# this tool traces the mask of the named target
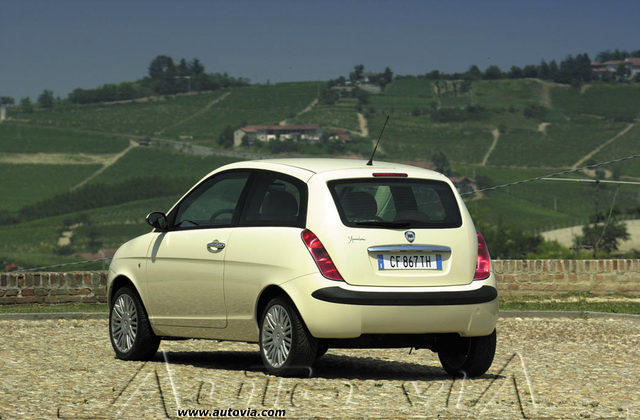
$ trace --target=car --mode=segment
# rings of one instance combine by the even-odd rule
[[[474,377],[486,373],[492,362],[496,348],[497,288],[486,243],[476,229],[464,203],[452,182],[441,173],[413,166],[377,161],[370,165],[361,160],[297,158],[236,162],[216,169],[197,183],[167,212],[151,212],[146,219],[153,230],[122,245],[113,256],[108,275],[109,331],[116,358],[141,361],[155,356],[161,340],[190,338],[240,341],[258,344],[266,371],[277,376],[308,372],[313,363],[330,348],[415,348],[435,351],[448,375]]]

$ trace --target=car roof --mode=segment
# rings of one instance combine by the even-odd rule
[[[390,162],[378,161],[374,161],[372,166],[366,166],[367,161],[358,159],[317,158],[281,158],[279,159],[265,159],[239,162],[235,162],[232,166],[239,167],[261,167],[265,164],[287,166],[305,170],[316,174],[325,172],[349,169],[382,169],[389,170],[398,169],[396,170],[420,169],[435,173],[435,172],[414,166]]]

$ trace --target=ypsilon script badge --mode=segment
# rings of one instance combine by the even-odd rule
[[[412,231],[406,231],[404,235],[408,242],[412,243],[415,239],[415,233]]]

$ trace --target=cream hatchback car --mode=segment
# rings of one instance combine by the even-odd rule
[[[497,291],[486,244],[476,229],[463,202],[450,180],[437,172],[402,164],[375,162],[369,167],[364,161],[332,159],[275,159],[232,163],[217,169],[201,180],[176,203],[167,214],[155,211],[146,217],[153,230],[120,246],[109,268],[108,295],[110,305],[109,332],[117,358],[129,360],[148,359],[156,353],[161,339],[192,338],[243,341],[259,344],[261,357],[269,373],[286,375],[307,369],[330,348],[425,348],[437,352],[443,368],[451,375],[477,376],[485,373],[492,363],[496,345]]]

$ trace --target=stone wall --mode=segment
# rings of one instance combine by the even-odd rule
[[[16,273],[0,273],[0,304],[31,303],[89,303],[106,302],[106,272],[102,271],[89,272],[41,273],[34,272]]]
[[[494,272],[497,278],[500,293],[504,295],[555,295],[580,292],[589,292],[599,295],[611,295],[640,296],[640,259],[615,259],[613,260],[496,260],[492,261]]]
[[[589,292],[600,295],[640,296],[640,260],[634,259],[624,260],[493,260],[493,269],[498,281],[499,290],[502,295],[554,295],[581,292]],[[0,273],[0,304],[33,303],[104,303],[106,299],[106,272],[102,271],[88,272],[44,273]]]

